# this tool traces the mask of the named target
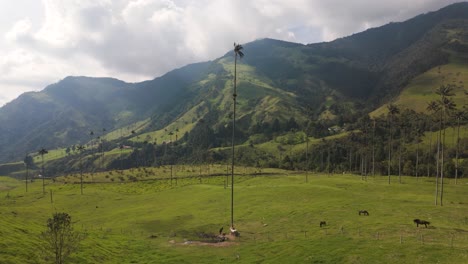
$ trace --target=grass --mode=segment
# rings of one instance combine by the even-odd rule
[[[451,63],[438,67],[433,68],[413,79],[395,100],[392,104],[405,108],[412,109],[418,112],[426,112],[428,102],[435,100],[439,100],[440,98],[434,91],[443,84],[455,84],[458,88],[454,91],[456,95],[452,97],[458,108],[461,109],[464,104],[466,104],[467,96],[464,91],[468,82],[468,64],[464,63],[452,62]],[[379,116],[387,113],[387,103],[369,114],[373,117]]]
[[[241,234],[240,240],[227,242],[224,246],[200,245],[186,241],[200,240],[196,233],[216,233],[221,226],[227,229],[230,217],[230,191],[224,187],[225,176],[202,178],[202,183],[197,179],[179,179],[179,184],[171,186],[168,180],[113,183],[85,184],[84,195],[80,195],[79,185],[61,179],[47,185],[47,196],[42,194],[42,183],[38,181],[30,184],[26,194],[23,182],[4,177],[0,178],[0,233],[2,237],[0,256],[2,263],[44,263],[40,249],[39,233],[45,229],[45,221],[55,212],[68,212],[72,217],[76,229],[88,233],[79,252],[72,257],[70,263],[265,263],[441,263],[466,263],[468,259],[468,204],[466,200],[467,181],[463,179],[455,186],[451,180],[445,187],[445,207],[433,207],[433,195],[434,183],[432,179],[403,177],[403,184],[386,184],[386,177],[376,177],[363,181],[360,177],[347,175],[310,175],[307,184],[302,174],[285,175],[282,171],[270,170],[280,174],[257,177],[239,175],[236,182],[235,201],[235,223]],[[415,218],[425,219],[432,223],[431,228],[416,228],[411,221]],[[362,209],[369,210],[370,216],[358,216],[357,211]],[[321,229],[318,225],[319,221],[327,221],[327,226]],[[50,191],[54,200],[51,204]]]

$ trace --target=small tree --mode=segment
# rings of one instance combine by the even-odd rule
[[[54,213],[52,218],[47,219],[47,227],[46,231],[42,232],[41,237],[45,243],[45,249],[52,253],[54,255],[56,264],[60,264],[65,263],[66,258],[71,254],[77,250],[80,242],[85,236],[81,233],[74,231],[73,228],[70,215],[66,213]]]

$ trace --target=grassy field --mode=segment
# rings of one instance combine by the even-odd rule
[[[230,188],[225,188],[225,176],[180,179],[171,185],[167,175],[159,175],[166,179],[131,182],[84,184],[84,194],[80,196],[80,186],[62,178],[53,183],[48,181],[44,196],[41,181],[30,183],[25,193],[25,183],[4,177],[0,177],[0,263],[45,263],[38,234],[45,229],[46,220],[55,212],[66,212],[71,215],[76,229],[87,234],[78,253],[72,256],[69,263],[294,263],[468,263],[468,204],[467,195],[468,181],[462,179],[457,186],[450,180],[445,187],[445,206],[439,207],[433,206],[434,179],[403,177],[403,184],[394,183],[388,186],[386,177],[369,178],[365,182],[360,176],[338,175],[309,175],[307,184],[303,174],[288,174],[284,171],[269,170],[270,175],[258,176],[240,175],[236,177],[235,194],[235,224],[241,234],[240,238],[221,243],[204,243],[200,233],[215,234],[223,226],[227,231],[230,220]],[[411,222],[416,217],[432,222],[429,228],[417,227]],[[368,210],[371,216],[358,216],[360,209]],[[327,221],[327,227],[319,228],[319,221]]]

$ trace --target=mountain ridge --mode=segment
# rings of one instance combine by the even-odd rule
[[[245,56],[238,64],[239,114],[239,127],[246,137],[239,137],[245,141],[255,128],[263,123],[272,123],[277,119],[284,124],[292,115],[302,127],[312,122],[321,122],[332,125],[355,122],[358,117],[370,112],[398,95],[409,81],[433,67],[447,63],[453,57],[465,56],[464,47],[468,47],[468,41],[462,38],[454,47],[454,37],[448,33],[458,29],[463,37],[468,30],[455,21],[468,21],[468,3],[459,3],[402,22],[392,23],[329,42],[306,45],[267,38],[244,44]],[[53,148],[85,143],[90,140],[90,131],[114,131],[147,119],[146,125],[134,132],[145,133],[163,129],[189,111],[195,113],[187,123],[203,119],[209,120],[211,128],[219,129],[229,123],[230,116],[233,62],[233,52],[229,51],[221,57],[210,61],[191,64],[171,71],[158,78],[136,83],[129,83],[110,77],[91,77],[69,76],[39,92],[26,93],[0,108],[0,121],[5,125],[0,128],[0,146],[4,151],[0,156],[0,161],[9,161],[17,159],[42,147]],[[455,49],[461,50],[458,55]]]

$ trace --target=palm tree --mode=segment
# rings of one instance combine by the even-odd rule
[[[459,156],[460,134],[460,121],[465,118],[465,112],[463,111],[458,111],[456,112],[455,112],[454,116],[457,121],[457,129],[456,148],[455,167],[455,184],[457,184],[458,174],[459,165],[459,161],[458,160]]]
[[[172,157],[170,163],[170,181],[172,187],[173,177],[173,166]],[[170,139],[171,149],[172,147],[172,135],[174,135],[174,133],[172,132],[169,133]],[[169,157],[171,157],[170,155]]]
[[[372,138],[372,175],[374,178],[375,174],[375,135],[376,121],[377,120],[373,119],[373,123]]]
[[[82,152],[84,151],[85,147],[83,145],[79,145],[77,148],[77,149],[80,153],[80,159],[79,157],[80,165],[80,181],[81,195],[83,195],[83,174],[82,157]]]
[[[308,180],[308,173],[309,167],[308,169],[309,163],[309,157],[308,153],[309,149],[309,139],[307,134],[307,130],[306,132],[306,160],[306,176],[305,180],[307,184]]]
[[[40,155],[41,155],[42,164],[41,165],[42,170],[41,171],[43,183],[43,194],[45,194],[45,183],[44,166],[44,155],[48,153],[48,152],[45,148],[41,148],[38,153]]]
[[[391,177],[390,179],[391,169],[391,162],[393,143],[392,145],[393,135],[393,122],[395,115],[399,114],[400,112],[399,108],[396,105],[390,104],[387,106],[388,112],[387,117],[388,121],[389,131],[388,150],[388,182],[390,185]]]
[[[243,48],[242,45],[234,43],[234,55],[235,59],[234,76],[234,80],[233,103],[233,117],[232,140],[232,151],[231,174],[231,227],[234,227],[234,162],[235,146],[234,148],[235,140],[235,131],[236,113],[236,109],[237,87],[237,57],[241,58],[245,55],[242,51]]]
[[[28,184],[29,170],[29,166],[31,162],[32,159],[31,158],[29,155],[25,155],[27,156],[24,158],[24,162],[26,167],[26,169],[25,184],[26,192],[28,192]]]
[[[439,137],[437,137],[437,146],[436,165],[436,170],[435,181],[436,185],[435,196],[435,205],[439,204],[438,203],[438,178],[439,172],[438,174],[439,168],[439,146],[440,148],[439,141]],[[426,109],[430,112],[431,112],[435,115],[436,113],[440,111],[440,107],[438,103],[435,101],[430,101]],[[432,139],[432,132],[431,134],[429,151],[431,151]],[[428,163],[428,174],[429,172],[429,161]],[[440,127],[439,130],[440,132]]]
[[[454,110],[456,106],[452,99],[447,97],[443,96],[440,102],[442,109],[442,113],[443,118],[442,123],[442,134],[441,155],[441,162],[440,177],[441,181],[440,202],[441,207],[443,204],[444,178],[444,156],[445,142],[446,136],[445,138],[446,126],[446,116],[449,112]]]

